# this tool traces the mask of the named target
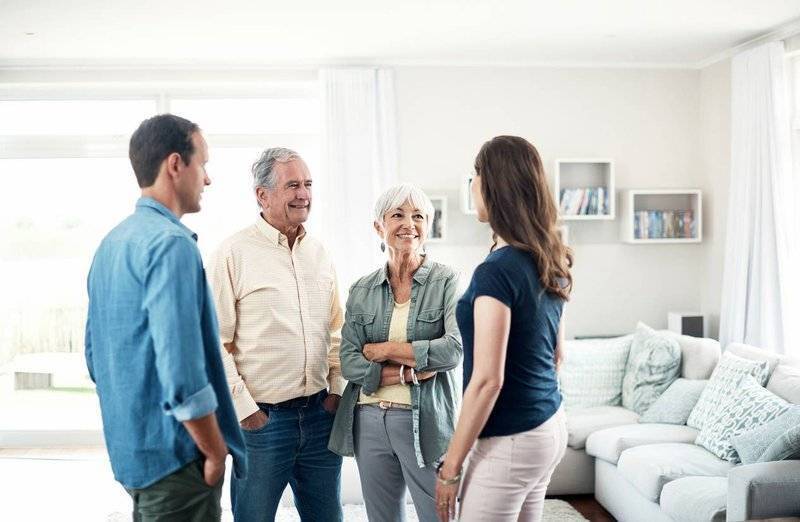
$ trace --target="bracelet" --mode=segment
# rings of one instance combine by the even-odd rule
[[[406,384],[404,376],[405,367],[404,365],[400,365],[399,375],[400,383],[401,384],[405,385]]]
[[[419,386],[419,381],[417,377],[417,373],[415,369],[413,368],[411,368],[411,374],[413,385]]]
[[[440,472],[441,464],[443,464],[443,460],[438,467],[436,475],[437,480],[440,485],[447,486],[459,483],[462,477],[462,473],[463,469],[456,475],[449,479],[444,479],[440,477]]]

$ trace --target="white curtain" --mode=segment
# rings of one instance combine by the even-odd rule
[[[371,68],[333,68],[320,70],[324,118],[322,159],[325,170],[324,180],[315,191],[314,205],[323,207],[324,220],[320,225],[324,240],[336,264],[341,295],[346,296],[347,289],[358,278],[381,266],[385,259],[379,248],[380,242],[373,227],[373,210],[376,199],[385,189],[398,182],[394,78],[391,70]]]
[[[795,273],[800,266],[795,245],[799,240],[795,208],[799,203],[792,174],[790,122],[785,70],[785,55],[783,42],[773,42],[734,56],[732,63],[732,158],[720,329],[720,340],[724,346],[731,342],[743,342],[782,353],[790,353],[798,349],[795,323],[800,322],[799,310],[795,307],[797,288]]]

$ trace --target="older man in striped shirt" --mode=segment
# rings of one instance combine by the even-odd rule
[[[296,152],[282,147],[265,150],[253,166],[255,194],[261,211],[254,224],[226,239],[215,253],[210,277],[218,314],[226,374],[248,451],[249,476],[244,480],[233,479],[230,492],[236,522],[273,520],[285,485],[291,485],[301,520],[342,521],[340,486],[341,458],[326,448],[336,408],[345,383],[340,374],[339,343],[342,318],[333,263],[321,243],[307,234],[302,224],[307,220],[311,206],[312,180],[306,164]]]

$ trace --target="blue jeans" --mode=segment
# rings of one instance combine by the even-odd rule
[[[269,418],[265,426],[255,431],[243,431],[247,450],[248,470],[247,479],[231,479],[231,498],[235,522],[274,521],[282,494],[287,485],[291,485],[296,507],[303,522],[341,522],[343,518],[341,505],[340,484],[342,458],[328,450],[327,446],[334,417],[323,408],[322,403],[327,394],[323,391],[316,396],[304,407],[284,407],[259,405]]]

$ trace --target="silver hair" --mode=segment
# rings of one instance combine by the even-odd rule
[[[302,160],[301,156],[293,150],[281,147],[275,147],[264,150],[256,161],[252,165],[251,170],[253,177],[253,189],[260,187],[274,189],[276,185],[274,171],[276,163],[285,163],[296,160]]]
[[[383,222],[384,216],[390,209],[399,208],[408,201],[416,208],[422,211],[426,218],[427,224],[427,232],[430,232],[433,222],[435,210],[433,204],[430,199],[423,190],[412,184],[407,183],[403,183],[389,188],[380,196],[376,202],[374,210],[375,221],[379,223]]]

